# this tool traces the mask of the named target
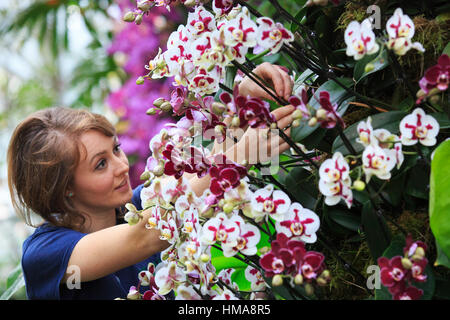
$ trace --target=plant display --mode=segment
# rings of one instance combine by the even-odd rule
[[[449,285],[450,229],[450,205],[448,191],[449,116],[448,86],[450,77],[448,34],[448,5],[443,1],[376,1],[378,10],[370,17],[367,2],[343,1],[298,1],[294,4],[270,0],[260,7],[248,0],[179,1],[188,8],[187,20],[168,36],[166,47],[147,59],[146,74],[137,76],[136,83],[151,86],[161,79],[171,79],[175,87],[169,97],[154,97],[153,107],[146,111],[150,118],[166,113],[174,115],[174,122],[163,127],[148,143],[151,152],[141,176],[144,184],[141,194],[143,211],[128,203],[126,219],[132,225],[150,211],[146,227],[158,229],[171,246],[161,254],[162,263],[142,271],[138,277],[138,286],[149,286],[143,296],[135,286],[130,289],[128,299],[162,299],[172,291],[178,299],[332,299],[335,289],[349,274],[360,298],[383,299],[420,299],[447,298],[444,288]],[[234,133],[248,128],[280,136],[290,146],[289,150],[267,161],[237,163],[216,149],[230,138],[240,140]],[[289,99],[276,95],[273,85],[252,71],[256,66],[268,61],[286,67],[295,83]],[[132,28],[163,9],[173,11],[174,0],[148,1],[138,1],[137,7],[125,13],[124,18]],[[288,103],[295,107],[290,134],[279,128],[271,111]],[[240,94],[238,85],[243,76],[251,79],[270,96],[270,100]],[[209,188],[200,196],[191,190],[188,177],[210,177]],[[374,284],[368,280],[368,265],[377,270]],[[418,225],[412,229],[404,220],[417,215]],[[342,244],[356,248],[353,255],[338,249]],[[439,41],[428,39],[429,32],[439,36]],[[156,130],[151,123],[141,119],[143,125]],[[366,258],[358,257],[363,250]]]

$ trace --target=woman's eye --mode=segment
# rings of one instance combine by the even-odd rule
[[[103,169],[106,165],[106,160],[103,159],[97,164],[96,169]]]
[[[114,148],[114,152],[118,152],[122,149],[120,147],[121,145],[122,144],[117,144]]]

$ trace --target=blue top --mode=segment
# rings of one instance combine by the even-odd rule
[[[101,300],[106,300],[118,298],[126,298],[130,287],[138,284],[138,271],[146,270],[149,262],[153,262],[155,265],[161,261],[158,253],[141,262],[99,279],[79,284],[78,290],[74,281],[69,281],[69,286],[65,283],[59,284],[67,269],[69,259],[76,243],[87,234],[66,228],[53,226],[46,223],[37,228],[34,233],[25,240],[23,244],[22,266],[28,299],[47,299],[56,300],[60,299]],[[132,202],[138,209],[142,210],[140,198],[142,185],[133,190]],[[149,287],[142,287],[141,292],[142,294]],[[75,280],[75,272],[69,273],[73,275]]]

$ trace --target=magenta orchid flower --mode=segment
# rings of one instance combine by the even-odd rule
[[[345,128],[345,124],[342,118],[337,111],[338,106],[337,103],[331,103],[330,99],[330,95],[328,91],[321,91],[319,95],[319,102],[322,109],[325,110],[325,115],[317,119],[318,122],[322,128],[328,128],[326,129],[334,128],[338,124],[343,128]]]
[[[390,293],[393,294],[404,290],[404,282],[407,276],[407,271],[404,267],[401,262],[402,258],[401,256],[397,256],[390,259],[383,257],[378,258],[378,264],[381,269],[380,275],[382,284],[387,287]]]
[[[419,289],[413,286],[406,288],[405,290],[397,293],[393,296],[393,300],[419,300],[423,295],[423,290],[421,289]]]
[[[450,57],[446,54],[444,54],[439,57],[437,65],[432,66],[425,71],[424,76],[419,82],[419,87],[423,90],[425,94],[428,94],[431,90],[436,89],[439,91],[447,91],[450,81]],[[420,103],[423,98],[419,98],[416,104]]]
[[[297,109],[301,111],[302,115],[303,118],[307,119],[311,117],[311,114],[307,107],[308,101],[308,96],[307,91],[305,88],[301,88],[300,94],[291,96],[287,101]]]
[[[232,0],[213,0],[212,2],[212,6],[213,10],[216,15],[216,17],[220,17],[224,15],[227,15],[233,9],[234,5],[234,1]]]
[[[243,107],[239,109],[238,113],[240,122],[240,127],[242,128],[248,125],[252,128],[264,128],[269,126],[269,124],[275,122],[276,120],[274,116],[270,111],[270,105],[269,103],[258,98],[249,97]]]
[[[425,114],[424,110],[420,108],[416,108],[412,113],[413,114],[408,115],[401,120],[400,124],[401,140],[402,144],[408,146],[413,145],[419,142],[423,145],[428,146],[432,146],[436,144],[436,137],[439,131],[440,127],[438,122],[431,116]]]
[[[264,269],[266,277],[272,277],[277,274],[295,274],[297,267],[296,269],[294,254],[294,250],[300,250],[305,251],[303,242],[296,240],[291,240],[283,233],[278,233],[276,240],[272,241],[271,246],[271,250],[260,258],[260,266]]]

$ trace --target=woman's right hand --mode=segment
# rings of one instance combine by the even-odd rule
[[[232,148],[228,148],[225,154],[227,158],[239,164],[243,164],[249,167],[257,163],[270,161],[273,157],[277,157],[289,148],[289,144],[281,138],[277,131],[278,130],[283,130],[286,135],[290,137],[290,129],[289,125],[293,122],[292,113],[295,109],[295,107],[291,105],[280,107],[271,112],[275,117],[277,125],[277,129],[263,128],[248,128],[236,144]]]

